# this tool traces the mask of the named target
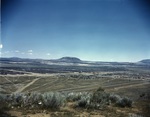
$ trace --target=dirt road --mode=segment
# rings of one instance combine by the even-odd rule
[[[111,90],[117,90],[127,88],[139,86],[143,85],[147,85],[150,84],[149,82],[146,82],[144,83],[131,84],[123,86],[117,86],[119,87],[116,86],[115,88],[115,84],[112,88],[111,86],[111,89],[106,89],[110,91]]]
[[[21,92],[26,88],[33,84],[35,82],[41,78],[37,78],[31,81],[31,82],[20,88],[15,91],[15,93],[17,93]]]
[[[27,91],[33,91],[33,90],[41,88],[47,85],[49,85],[56,84],[54,83],[58,81],[58,78],[55,78],[57,79],[51,82],[46,83],[42,85],[35,87]]]

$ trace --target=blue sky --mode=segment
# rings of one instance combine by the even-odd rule
[[[83,60],[102,61],[138,61],[146,58],[150,58],[150,16],[148,2],[145,0],[137,0],[139,2],[135,2],[136,0],[2,0],[1,33],[1,38],[0,45],[1,53],[0,53],[2,57],[12,57],[35,58],[39,58],[48,59],[59,58],[65,56],[69,56],[78,57]]]

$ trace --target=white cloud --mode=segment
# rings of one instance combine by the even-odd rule
[[[0,49],[4,48],[3,47],[2,43],[1,45],[0,43]]]
[[[34,53],[29,53],[27,54],[32,55]]]
[[[32,55],[33,55],[33,50],[29,50],[28,49],[27,54]]]
[[[28,50],[28,53],[32,53],[34,51],[32,50]]]
[[[17,53],[21,52],[19,50],[15,50],[16,54]]]
[[[6,51],[3,53],[7,54],[11,51]]]
[[[48,53],[45,55],[49,56],[52,54]]]

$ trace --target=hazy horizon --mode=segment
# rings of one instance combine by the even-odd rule
[[[85,60],[78,57],[68,56],[63,56],[63,57],[50,59],[51,58],[47,59],[49,58],[34,58],[20,57],[16,57],[10,56],[12,57],[0,57],[3,58],[9,58],[7,59],[11,58],[9,59],[13,58],[26,59],[31,59],[35,60],[33,59],[37,60],[35,59],[48,60],[56,60],[60,59],[64,57],[69,57],[74,58],[80,59],[81,61],[94,62],[129,62],[133,63],[136,62],[134,63],[139,62],[143,60],[150,60],[149,58],[144,58],[140,60],[136,61],[114,61],[116,60],[112,61],[98,60]]]
[[[150,17],[150,12],[149,2],[146,0],[2,0],[1,9],[1,28],[0,51],[0,57],[9,57],[32,58],[53,59],[57,59],[65,56],[76,57],[82,60],[93,61],[107,61],[130,62],[136,62],[143,59],[149,59],[150,57]]]

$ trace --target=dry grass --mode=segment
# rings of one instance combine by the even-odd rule
[[[80,74],[73,73],[65,74],[55,74],[51,75],[51,74],[40,75],[36,74],[36,76],[34,75],[6,76],[0,76],[0,80],[1,92],[6,93],[10,93],[14,92],[20,88],[24,87],[26,87],[21,91],[24,92],[31,92],[35,91],[38,92],[42,92],[42,93],[51,91],[68,92],[82,92],[86,91],[91,92],[95,91],[99,86],[104,86],[105,90],[109,92],[118,94],[122,96],[127,96],[134,100],[133,107],[131,108],[121,108],[113,106],[109,106],[106,108],[102,110],[88,109],[89,110],[82,108],[76,108],[75,103],[69,102],[66,104],[67,105],[59,110],[52,111],[54,110],[49,110],[46,112],[43,110],[36,110],[35,109],[34,114],[25,110],[20,110],[21,112],[19,112],[19,108],[18,110],[8,111],[13,115],[14,115],[18,117],[23,117],[28,116],[33,117],[37,116],[42,117],[58,117],[59,115],[63,117],[70,117],[79,116],[84,117],[82,116],[89,117],[128,117],[129,113],[145,117],[148,117],[150,114],[150,104],[149,100],[146,96],[140,97],[140,95],[147,94],[145,95],[150,94],[150,88],[149,84],[143,84],[146,83],[144,82],[149,83],[149,80],[132,79],[107,77],[103,78],[100,76],[103,74],[107,74],[106,72],[104,73],[100,73],[100,75],[96,75],[95,78],[89,78],[85,77],[92,74],[88,74],[84,73]],[[38,78],[40,78],[32,84],[28,86],[29,83]],[[79,77],[75,78],[70,75],[74,75],[74,74],[78,76],[79,74]],[[16,115],[18,114],[16,113],[20,113],[22,114],[20,115]],[[22,115],[24,113],[27,115]],[[140,84],[142,85],[137,85]]]

